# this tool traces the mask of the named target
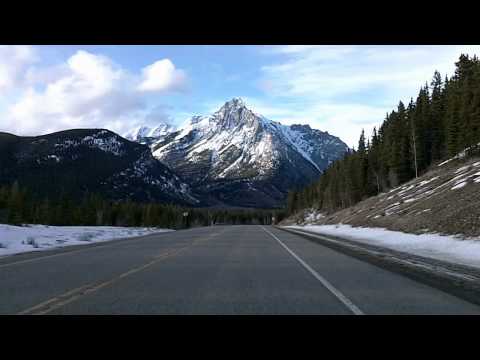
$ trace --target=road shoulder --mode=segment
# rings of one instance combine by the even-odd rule
[[[368,244],[361,243],[329,235],[328,236],[315,233],[304,230],[292,229],[276,226],[277,229],[291,233],[356,258],[390,271],[398,273],[410,278],[454,295],[475,304],[480,305],[480,270],[471,267],[423,257]]]

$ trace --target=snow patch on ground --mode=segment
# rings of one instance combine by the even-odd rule
[[[465,166],[458,168],[454,173],[456,174],[464,172],[468,170],[469,168],[469,166]]]
[[[422,181],[416,186],[419,186],[420,187],[425,185],[429,183],[438,179],[439,177],[440,176],[435,176],[435,177]]]
[[[126,238],[140,236],[155,233],[173,231],[169,229],[151,228],[118,227],[98,226],[57,226],[35,225],[14,226],[10,225],[0,224],[0,256],[9,255],[25,252],[46,250],[60,247],[106,241],[122,238]]]
[[[320,220],[320,219],[326,217],[321,213],[317,211],[319,210],[313,209],[306,209],[305,213],[304,214],[305,223],[309,224],[310,223]]]
[[[480,268],[480,239],[474,238],[464,240],[458,237],[450,235],[430,234],[424,234],[418,235],[389,230],[381,228],[354,227],[344,224],[336,225],[318,225],[296,226],[286,226],[286,228],[305,230],[320,234],[336,236],[350,240],[373,245],[382,246],[387,248],[412,254]]]
[[[464,181],[463,181],[461,182],[460,182],[451,188],[451,190],[455,190],[463,187],[468,183]]]
[[[466,154],[471,148],[472,147],[469,147],[465,149],[457,154],[453,157],[437,165],[439,167],[444,165],[455,159],[460,159],[465,158]],[[472,166],[479,166],[480,162],[477,163]],[[480,146],[480,143],[479,143],[475,145],[478,146],[476,147]]]
[[[388,193],[383,193],[378,195],[378,203],[384,203],[378,209],[379,212],[384,212],[386,216],[399,214],[412,209],[417,205],[422,206],[423,202],[437,196],[443,194],[448,191],[457,191],[465,187],[480,183],[480,172],[478,168],[480,161],[450,169],[443,174],[428,178],[421,181],[415,179],[405,184],[389,190]],[[395,200],[395,204],[390,202]]]

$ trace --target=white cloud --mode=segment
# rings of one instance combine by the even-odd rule
[[[22,82],[22,74],[28,66],[35,62],[37,58],[35,51],[31,46],[6,46],[2,45],[0,48],[0,94],[10,90]]]
[[[176,69],[173,63],[168,59],[162,59],[142,69],[143,79],[139,85],[137,90],[144,91],[165,91],[169,90],[172,91],[185,89],[186,81],[186,76],[183,70]]]
[[[290,123],[294,121],[308,123],[312,126],[331,133],[342,138],[350,146],[356,146],[362,127],[369,135],[374,126],[382,122],[387,111],[393,110],[400,100],[407,103],[411,97],[416,98],[419,88],[431,80],[435,69],[443,74],[453,75],[454,65],[461,53],[480,54],[480,46],[299,46],[294,46],[278,46],[268,47],[267,51],[277,56],[277,62],[262,67],[258,87],[266,96],[269,106],[264,115],[279,121]],[[282,114],[283,109],[289,109]]]
[[[32,67],[25,71],[25,86],[19,99],[8,107],[0,125],[0,131],[7,131],[22,135],[34,135],[72,128],[107,128],[117,132],[123,133],[139,123],[152,121],[156,118],[166,117],[165,109],[160,117],[158,109],[152,113],[147,107],[143,93],[136,90],[141,76],[130,73],[105,56],[79,50],[64,63],[50,67]],[[172,83],[166,83],[162,86],[165,90],[176,85]]]
[[[292,46],[268,46],[253,49],[270,62],[261,68],[256,86],[263,91],[263,96],[245,99],[247,104],[260,114],[286,124],[303,123],[340,137],[351,146],[356,146],[362,127],[369,135],[373,126],[381,124],[387,111],[391,111],[401,100],[407,103],[411,97],[416,97],[419,87],[432,78],[434,70],[451,75],[460,53],[480,54],[480,46],[327,46],[296,45]],[[155,125],[156,121],[171,121],[172,109],[164,107],[150,109],[147,102],[160,94],[184,90],[188,84],[187,74],[168,59],[160,59],[134,73],[123,68],[105,56],[79,50],[63,63],[46,66],[39,61],[37,49],[29,46],[0,46],[0,100],[5,109],[0,118],[0,130],[25,135],[31,135],[75,127],[107,127],[120,133],[140,123]],[[202,85],[212,88],[211,82],[219,81],[221,86],[230,81],[240,84],[236,96],[242,96],[244,89],[236,73],[224,74],[221,65],[213,63],[204,67],[210,82]],[[217,103],[207,102],[193,101],[192,111],[202,107],[210,113],[217,110],[229,98]],[[185,109],[177,115],[177,121],[193,114]]]
[[[377,107],[352,103],[335,104],[327,103],[287,103],[274,106],[252,98],[244,98],[247,105],[251,110],[272,120],[278,121],[285,125],[300,124],[308,124],[313,128],[319,129],[323,131],[327,131],[331,134],[339,137],[351,147],[357,145],[361,131],[363,128],[368,136],[373,132],[373,127],[378,126],[384,118],[389,108]]]
[[[404,95],[407,89],[412,96],[424,82],[430,80],[435,69],[445,74],[453,72],[454,63],[463,50],[480,52],[480,47],[414,46],[383,46],[379,47],[367,46],[338,46],[294,47],[292,51],[287,45],[274,51],[289,54],[286,60],[276,64],[265,66],[262,69],[264,76],[262,80],[268,83],[271,95],[284,97],[291,96],[306,96],[327,99],[354,94],[367,90],[382,90],[386,88],[394,90],[397,95]]]
[[[107,58],[100,55],[96,55],[80,50],[67,60],[63,74],[53,81],[46,84],[44,91],[38,91],[32,86],[27,89],[19,100],[9,108],[7,116],[17,133],[22,134],[26,133],[47,132],[68,128],[87,127],[99,127],[111,117],[113,109],[120,105],[127,112],[136,106],[136,102],[128,102],[129,96],[123,95],[117,90],[125,79],[125,73]],[[127,105],[132,105],[130,109]]]
[[[163,105],[159,105],[155,107],[146,115],[145,120],[150,123],[154,124],[158,124],[162,123],[167,124],[174,126],[175,121],[171,114],[170,115],[169,110],[172,110],[172,107]]]

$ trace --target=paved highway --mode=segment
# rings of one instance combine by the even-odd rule
[[[46,314],[336,314],[355,315],[370,314],[480,314],[480,307],[429,286],[340,253],[296,235],[268,226],[216,226],[165,233],[138,238],[13,256],[0,259],[0,313],[37,315]]]

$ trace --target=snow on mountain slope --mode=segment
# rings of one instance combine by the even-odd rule
[[[150,140],[149,144],[154,156],[174,170],[194,187],[209,193],[217,191],[222,203],[229,202],[241,206],[281,206],[289,189],[304,185],[317,178],[330,163],[344,154],[348,147],[339,139],[319,130],[312,129],[307,125],[298,125],[286,126],[268,119],[250,110],[241,99],[235,98],[225,103],[218,111],[209,116],[195,116],[182,128],[176,131],[169,132]],[[252,198],[254,191],[260,193]]]
[[[224,104],[221,109],[210,116],[196,116],[182,129],[158,141],[153,148],[155,156],[175,168],[175,162],[170,159],[172,152],[184,151],[187,161],[194,163],[205,157],[210,159],[210,168],[208,177],[216,179],[221,178],[242,176],[245,172],[253,173],[255,178],[269,173],[283,161],[291,161],[293,157],[301,157],[301,162],[310,164],[298,164],[314,168],[313,173],[318,176],[329,163],[340,156],[347,150],[347,146],[337,138],[317,130],[312,129],[307,125],[298,125],[286,126],[268,119],[249,110],[241,99],[236,98]],[[291,155],[295,152],[296,156]]]
[[[132,141],[145,142],[145,138],[153,138],[155,139],[166,135],[176,130],[171,124],[161,123],[155,127],[144,126],[140,126],[123,135],[125,138]]]
[[[123,200],[172,202],[186,204],[198,204],[199,202],[190,191],[190,187],[169,168],[153,157],[148,146],[129,141],[111,131],[103,129],[73,129],[35,137],[21,137],[8,134],[0,134],[0,162],[2,166],[0,170],[0,184],[10,184],[15,181],[39,196],[56,196],[63,191],[74,198],[81,198],[87,193],[98,193],[110,199]]]

